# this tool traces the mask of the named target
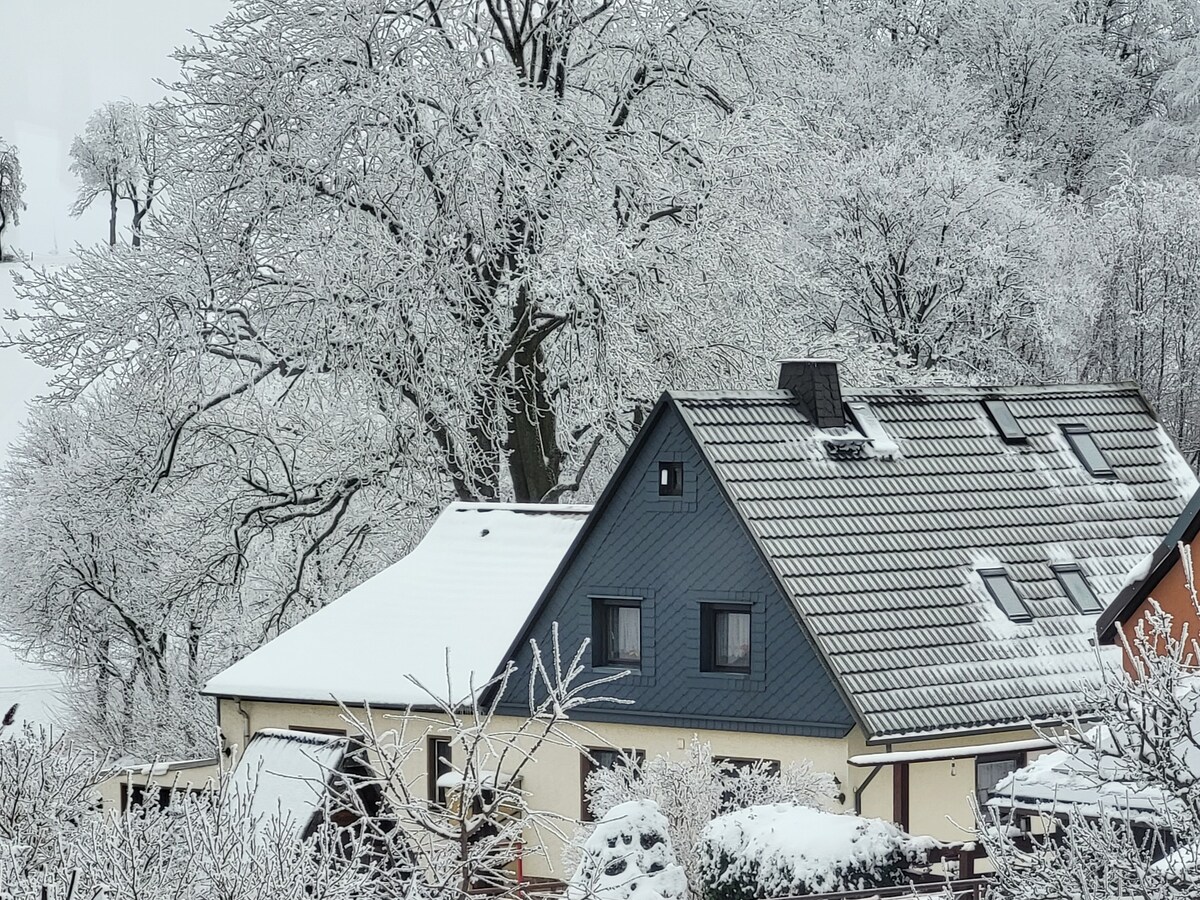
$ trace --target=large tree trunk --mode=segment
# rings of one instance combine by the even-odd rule
[[[118,193],[115,185],[110,188],[110,206],[109,243],[110,247],[115,247],[117,240],[117,215]]]
[[[508,399],[508,445],[509,467],[515,498],[519,502],[539,502],[548,497],[559,482],[561,474],[562,454],[557,444],[557,421],[547,390],[544,360],[540,347],[525,345],[514,354],[512,363],[515,373]]]
[[[141,247],[141,235],[142,221],[147,211],[135,197],[131,201],[133,208],[133,214],[131,222],[132,230],[132,245],[135,249]]]

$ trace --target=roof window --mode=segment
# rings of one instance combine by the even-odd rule
[[[1097,444],[1094,436],[1085,424],[1064,424],[1061,429],[1077,457],[1092,476],[1099,478],[1115,478],[1115,473]]]
[[[1067,595],[1080,613],[1099,613],[1103,607],[1087,581],[1080,567],[1073,564],[1055,565],[1051,567]]]
[[[995,399],[983,400],[984,408],[1005,443],[1010,444],[1028,444],[1028,437],[1019,424],[1005,401]]]
[[[1011,621],[1023,623],[1030,622],[1032,617],[1025,603],[1017,594],[1005,570],[1001,568],[979,569],[979,574],[992,599]]]

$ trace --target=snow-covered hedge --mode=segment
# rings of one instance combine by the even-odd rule
[[[904,868],[920,860],[920,845],[891,823],[880,820],[834,813],[789,804],[750,807],[714,819],[703,831],[698,848],[704,900],[749,900],[881,887],[905,883]]]
[[[615,806],[598,822],[584,845],[579,866],[568,886],[568,900],[595,898],[602,900],[683,900],[687,894],[687,881],[683,870],[677,863],[667,829],[667,821],[652,800],[633,800]]]

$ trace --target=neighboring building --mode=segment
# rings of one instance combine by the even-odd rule
[[[220,772],[217,758],[172,761],[142,762],[119,762],[111,768],[109,775],[97,785],[103,809],[123,813],[133,807],[149,804],[168,806],[181,794],[207,792],[217,782]]]
[[[1101,615],[1097,627],[1099,638],[1105,644],[1134,647],[1135,628],[1155,604],[1171,616],[1172,636],[1181,637],[1184,627],[1193,638],[1200,634],[1200,614],[1192,592],[1197,585],[1189,583],[1193,562],[1191,547],[1200,531],[1200,492],[1198,490],[1159,546],[1130,572],[1127,583]],[[1134,661],[1125,655],[1124,664],[1129,673],[1135,673]],[[1197,662],[1189,650],[1185,662],[1194,666]]]
[[[465,696],[464,655],[471,660],[478,685],[509,658],[519,667],[500,711],[520,717],[531,663],[529,639],[544,647],[556,622],[566,649],[591,639],[586,675],[633,670],[604,692],[634,702],[586,707],[576,714],[591,761],[563,747],[545,748],[523,785],[535,806],[578,817],[584,776],[619,748],[650,756],[682,750],[695,732],[723,758],[811,762],[841,780],[844,807],[895,820],[911,831],[956,841],[973,819],[968,801],[1046,746],[1029,724],[1059,722],[1101,678],[1094,645],[1096,615],[1120,587],[1125,572],[1163,539],[1197,483],[1134,385],[884,388],[841,392],[835,363],[791,360],[783,365],[778,390],[667,393],[659,401],[582,529],[583,512],[533,507],[451,506],[414,553],[210,681],[228,742],[242,745],[261,728],[343,728],[332,699],[394,707],[423,701],[403,672],[435,686],[443,647],[450,646],[455,699]],[[552,542],[515,530],[511,553],[487,555],[486,515],[498,523],[559,523]],[[427,782],[433,799],[445,751],[430,744]],[[443,523],[460,524],[452,541]],[[537,558],[529,567],[517,548]]]

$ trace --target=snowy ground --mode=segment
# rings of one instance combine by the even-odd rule
[[[0,715],[14,702],[20,704],[20,718],[46,724],[54,724],[60,721],[55,694],[61,683],[55,674],[22,661],[0,633]],[[19,433],[20,425],[26,414],[27,403],[42,391],[47,380],[46,371],[28,361],[15,350],[0,350],[0,463],[6,462],[8,446]],[[0,263],[0,308],[6,311],[16,306],[12,281],[12,271],[20,266]],[[63,261],[55,259],[37,260],[38,264],[49,266]],[[5,327],[13,327],[6,322]]]

